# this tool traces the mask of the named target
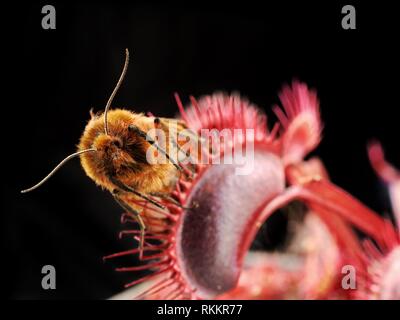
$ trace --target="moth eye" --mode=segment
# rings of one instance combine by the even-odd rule
[[[120,140],[113,140],[112,143],[113,145],[119,148],[123,147],[122,146],[122,144]]]

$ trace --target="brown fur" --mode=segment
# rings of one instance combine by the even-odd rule
[[[111,192],[118,188],[109,180],[108,173],[111,171],[115,173],[115,177],[122,182],[127,185],[134,188],[141,193],[146,194],[153,192],[168,192],[176,180],[178,172],[172,163],[162,164],[149,164],[146,160],[146,153],[150,145],[147,141],[128,130],[129,125],[133,124],[145,132],[154,128],[154,118],[147,117],[142,114],[137,114],[126,110],[118,109],[108,111],[108,118],[109,136],[104,133],[104,118],[103,114],[97,115],[92,114],[92,118],[89,121],[80,140],[78,148],[80,150],[91,148],[96,148],[96,152],[85,153],[80,156],[82,166],[87,175],[97,184]]]

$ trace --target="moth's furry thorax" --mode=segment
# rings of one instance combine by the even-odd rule
[[[154,128],[154,118],[144,116],[143,114],[137,114],[127,110],[117,109],[108,111],[108,122],[109,134],[106,134],[104,128],[104,114],[93,115],[87,124],[78,146],[79,150],[93,148],[97,150],[96,152],[85,153],[80,156],[82,166],[87,175],[99,185],[112,192],[116,187],[110,180],[109,176],[112,175],[117,179],[127,185],[133,187],[140,192],[146,193],[163,191],[171,185],[176,174],[176,168],[171,164],[149,164],[146,159],[146,153],[151,146],[144,138],[129,130],[129,125],[134,125],[145,133]]]

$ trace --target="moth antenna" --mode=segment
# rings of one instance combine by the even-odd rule
[[[41,186],[46,181],[67,162],[71,159],[76,157],[84,153],[89,152],[93,152],[97,151],[96,149],[92,148],[91,149],[87,149],[79,151],[75,153],[71,154],[62,160],[49,174],[38,183],[32,187],[21,191],[21,193],[26,193],[34,190]]]
[[[129,62],[129,52],[127,48],[125,52],[126,54],[125,61],[123,69],[119,79],[112,93],[107,102],[104,113],[104,130],[106,135],[108,135],[109,134],[107,118],[108,110],[119,88],[123,81],[126,74]]]

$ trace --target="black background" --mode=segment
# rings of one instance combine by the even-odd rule
[[[98,188],[86,177],[77,160],[70,162],[41,188],[29,194],[21,195],[18,191],[37,182],[65,156],[73,152],[89,116],[89,109],[102,110],[122,68],[125,48],[130,48],[131,62],[127,77],[112,105],[168,117],[174,116],[177,110],[172,94],[177,90],[186,102],[189,94],[197,96],[220,90],[240,92],[271,115],[270,124],[275,120],[269,107],[278,101],[277,94],[283,84],[297,78],[317,89],[321,102],[322,115],[325,126],[323,141],[314,154],[323,158],[334,182],[384,214],[390,211],[386,195],[370,168],[366,154],[366,142],[374,137],[382,141],[391,162],[400,165],[398,108],[399,80],[398,18],[392,6],[379,2],[369,4],[349,2],[256,3],[218,4],[214,2],[201,4],[91,3],[80,4],[38,1],[34,4],[17,4],[5,10],[3,48],[7,58],[3,59],[3,73],[4,87],[2,109],[2,168],[1,235],[3,276],[2,293],[10,299],[81,299],[106,298],[122,290],[123,284],[135,279],[137,275],[114,273],[119,261],[101,262],[104,255],[130,248],[137,244],[127,240],[118,240],[120,210],[109,195]],[[55,265],[57,272],[57,289],[46,291],[41,288],[41,267],[47,264]],[[57,30],[41,29],[41,7],[52,3],[57,9]],[[341,29],[342,5],[355,4],[357,15],[357,30]],[[133,265],[137,262],[132,258],[128,263]]]

